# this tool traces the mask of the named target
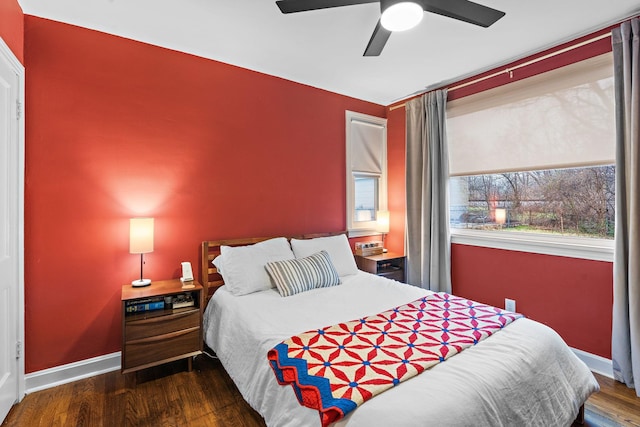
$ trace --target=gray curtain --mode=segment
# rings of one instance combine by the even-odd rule
[[[640,31],[640,19],[636,18],[612,30],[616,103],[616,213],[614,267],[614,297],[613,310],[612,353],[614,378],[630,387],[634,387],[634,379],[640,381],[640,49],[639,45]],[[640,390],[636,387],[636,394],[640,397]]]
[[[446,117],[445,111],[447,94],[447,90],[438,90],[424,95],[406,103],[406,170],[407,226],[406,231],[407,283],[435,291],[451,292],[449,219],[448,204],[448,156],[445,127]]]

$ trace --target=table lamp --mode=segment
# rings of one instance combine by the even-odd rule
[[[384,248],[384,239],[386,234],[389,233],[390,218],[389,211],[385,210],[379,210],[376,214],[376,230],[382,234],[383,248],[383,252],[387,252],[386,248]]]
[[[143,259],[144,253],[149,253],[153,251],[154,239],[154,218],[132,218],[130,221],[130,253],[135,254],[140,254],[140,279],[132,281],[132,286],[137,287],[147,286],[151,284],[151,279],[143,279],[143,267],[144,261]]]

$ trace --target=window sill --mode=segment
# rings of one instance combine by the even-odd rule
[[[458,229],[451,229],[451,243],[525,252],[600,261],[613,262],[614,240],[568,236],[551,235],[521,232],[490,231]]]
[[[383,233],[373,230],[366,230],[350,229],[352,230],[348,230],[348,237],[351,238],[357,237],[374,236],[381,236],[384,234]]]

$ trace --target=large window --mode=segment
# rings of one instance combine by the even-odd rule
[[[517,231],[548,233],[559,235],[612,239],[614,235],[615,203],[615,169],[613,165],[604,166],[480,175],[450,178],[450,209],[451,227],[458,229]]]
[[[514,83],[457,100],[449,103],[447,124],[450,152],[450,217],[453,241],[465,242],[465,236],[473,236],[474,242],[509,241],[512,249],[527,250],[544,246],[545,242],[555,250],[564,243],[580,248],[588,246],[610,248],[614,230],[615,170],[615,125],[612,56],[606,54]]]
[[[375,234],[377,229],[377,211],[387,210],[387,170],[386,147],[386,119],[353,112],[347,110],[346,115],[347,216],[347,225],[350,236]]]

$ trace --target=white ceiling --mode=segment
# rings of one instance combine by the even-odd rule
[[[25,14],[56,20],[216,60],[383,105],[480,72],[603,28],[640,12],[640,0],[477,0],[482,4],[506,12],[506,16],[488,29],[427,13],[418,27],[405,32],[392,34],[380,57],[362,57],[364,50],[380,15],[379,4],[373,3],[283,15],[273,0],[18,0]]]

